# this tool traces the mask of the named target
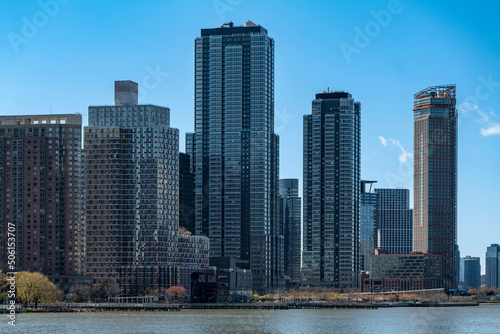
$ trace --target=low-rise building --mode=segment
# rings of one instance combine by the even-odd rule
[[[370,256],[370,273],[369,277],[365,274],[362,278],[362,292],[379,292],[416,290],[441,288],[443,284],[442,275],[442,260],[440,255],[417,253],[411,253],[413,254],[375,255]]]

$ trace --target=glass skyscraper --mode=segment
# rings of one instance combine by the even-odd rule
[[[345,288],[358,286],[359,272],[359,218],[360,196],[360,103],[355,101],[348,92],[324,92],[316,95],[316,99],[312,101],[312,114],[304,116],[303,135],[303,277],[305,285],[316,286]]]
[[[457,158],[457,123],[456,100],[456,89],[455,85],[428,87],[414,95],[414,220],[413,251],[441,255],[443,263],[443,272],[444,288],[457,288]]]
[[[369,256],[375,254],[375,250],[377,247],[377,238],[378,216],[377,212],[378,194],[373,191],[372,186],[377,181],[371,181],[361,180],[360,215],[360,230],[359,235],[360,241],[359,245],[360,251],[360,271],[369,271]],[[370,189],[366,189],[367,184],[370,184]]]
[[[378,208],[378,248],[386,250],[391,254],[410,254],[413,249],[413,210],[409,208],[410,202],[410,189],[379,189],[374,190],[379,195]]]
[[[302,226],[301,207],[302,201],[299,195],[299,179],[279,179],[280,208],[280,225],[283,232],[283,267],[284,275],[289,277],[292,286],[297,286],[301,281],[301,266],[302,244]]]
[[[196,234],[209,236],[210,242],[210,255],[215,257],[230,256],[249,261],[253,275],[255,288],[261,290],[277,286],[282,274],[279,264],[281,260],[278,244],[280,236],[277,228],[278,184],[278,137],[274,132],[274,41],[263,27],[248,21],[242,26],[234,26],[232,22],[213,29],[201,29],[201,36],[195,39],[195,132],[186,134],[186,151],[193,159],[195,179],[195,200]]]
[[[500,286],[500,244],[493,244],[487,248],[486,257],[486,287],[488,288],[492,287],[499,288]]]

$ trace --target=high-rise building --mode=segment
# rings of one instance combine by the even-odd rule
[[[460,268],[459,283],[462,287],[471,288],[479,288],[481,285],[481,274],[480,257],[475,257],[467,256],[462,258],[461,259]]]
[[[374,189],[378,196],[378,248],[386,250],[391,254],[410,254],[413,249],[413,210],[409,208],[410,198],[410,193],[409,189]]]
[[[442,255],[444,288],[457,288],[457,258],[456,254],[457,234],[457,135],[456,90],[455,85],[429,87],[415,94],[414,100],[414,217],[413,250],[418,252]]]
[[[280,210],[280,225],[283,231],[283,267],[284,275],[289,277],[291,286],[297,286],[301,281],[301,266],[302,244],[302,227],[301,206],[302,202],[299,193],[298,179],[279,179]]]
[[[195,233],[195,224],[194,201],[194,175],[192,171],[192,167],[190,155],[185,153],[179,153],[179,225],[191,233]]]
[[[277,286],[282,275],[279,268],[278,235],[277,225],[278,195],[278,137],[274,132],[274,41],[263,27],[248,21],[242,26],[235,27],[232,22],[213,29],[201,29],[201,36],[195,39],[195,133],[186,135],[186,152],[192,156],[194,162],[196,234],[209,236],[210,242],[210,255],[216,257],[231,257],[249,261],[254,281],[254,288],[261,290]]]
[[[378,216],[377,212],[378,194],[372,190],[372,185],[377,181],[371,181],[361,180],[360,208],[359,245],[360,267],[360,271],[369,271],[369,256],[375,254],[375,250],[377,247],[377,236]],[[368,190],[366,188],[368,184],[371,186]]]
[[[93,277],[95,283],[101,284],[110,279],[119,281],[123,293],[127,295],[139,293],[149,287],[165,287],[182,284],[189,290],[190,272],[177,268],[181,266],[199,271],[208,266],[208,239],[200,237],[192,241],[189,236],[179,236],[179,167],[178,130],[169,126],[169,109],[152,105],[138,105],[137,93],[138,85],[131,81],[116,81],[115,86],[115,106],[89,106],[89,126],[84,129],[85,140],[86,172],[87,274]],[[201,249],[195,253],[206,258],[194,261],[188,256],[179,256],[183,249]]]
[[[312,101],[312,114],[304,116],[303,135],[303,278],[305,284],[344,288],[345,287],[358,287],[359,263],[359,217],[360,195],[360,103],[355,101],[348,92],[324,92],[316,95],[316,99]]]
[[[85,231],[83,219],[82,133],[82,116],[78,114],[0,116],[0,262],[8,263],[7,231],[15,235],[15,271],[25,271],[40,272],[46,275],[62,290],[67,292],[72,284],[80,281],[84,273],[85,239]]]
[[[487,248],[486,257],[486,287],[488,288],[492,287],[499,288],[500,286],[500,244],[493,244]]]

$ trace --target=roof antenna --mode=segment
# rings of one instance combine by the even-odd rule
[[[52,106],[50,106],[50,114],[52,114]]]

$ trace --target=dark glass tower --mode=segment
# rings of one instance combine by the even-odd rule
[[[414,97],[414,221],[413,250],[418,252],[442,255],[444,288],[457,288],[457,158],[457,135],[456,90],[455,85],[430,87],[419,92]]]
[[[304,182],[303,201],[303,272],[305,284],[338,288],[357,287],[359,272],[359,217],[360,195],[360,103],[355,101],[348,92],[324,92],[316,95],[316,99],[312,103],[312,114],[304,116],[303,137],[303,178]]]
[[[298,179],[280,179],[279,184],[281,223],[283,231],[283,268],[284,274],[290,278],[290,282],[292,286],[297,286],[301,281],[301,258],[302,240],[301,199],[299,195]]]
[[[195,39],[195,133],[186,135],[187,154],[192,154],[194,161],[196,233],[210,237],[210,255],[215,257],[230,256],[249,261],[253,274],[255,289],[264,289],[277,286],[280,277],[278,244],[279,234],[277,227],[278,183],[278,137],[274,132],[274,41],[263,27],[249,21],[243,26],[235,27],[231,22],[218,28],[201,30],[201,36]]]
[[[190,155],[185,153],[179,153],[179,226],[185,228],[188,232],[194,233],[195,229],[194,200],[194,175],[192,172],[192,167]]]
[[[500,286],[500,244],[493,244],[487,248],[486,257],[486,287],[488,288],[492,287],[499,288]]]

